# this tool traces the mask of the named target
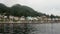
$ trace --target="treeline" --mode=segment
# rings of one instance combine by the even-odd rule
[[[53,17],[56,18],[54,17],[58,17],[60,16],[49,15],[51,16],[41,13],[40,13],[27,6],[23,6],[23,5],[16,4],[11,7],[8,7],[1,3],[0,4],[0,14],[3,15],[9,16],[9,15],[21,17],[22,16],[26,16],[24,17],[31,16],[33,17],[38,16],[42,16]]]
[[[11,6],[13,7],[8,7],[3,4],[0,3],[0,14],[3,14],[9,16],[7,15],[19,16],[19,17],[22,16],[26,16],[24,17],[31,16],[40,16],[38,12],[37,12],[31,8],[26,6],[23,6],[18,4]],[[42,13],[42,15],[43,15],[43,14]]]

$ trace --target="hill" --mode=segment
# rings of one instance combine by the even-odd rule
[[[43,16],[52,17],[50,18],[55,17],[53,18],[58,17],[60,16],[49,15],[51,16],[41,13],[40,13],[36,11],[30,7],[18,4],[13,5],[12,7],[8,7],[1,3],[0,4],[0,14],[9,16],[10,15],[21,17],[22,16],[26,16],[24,17],[30,16],[34,17],[39,16]]]
[[[29,16],[41,16],[38,14],[41,14],[31,8],[27,6],[24,6],[17,4],[11,7],[11,11],[12,15],[17,16],[26,16],[24,17]],[[41,15],[43,15],[42,12]]]

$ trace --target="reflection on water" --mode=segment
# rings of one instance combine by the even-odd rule
[[[60,23],[56,23],[54,24],[31,24],[34,26],[39,30],[37,31],[35,31],[34,34],[60,34]]]
[[[15,32],[18,31],[17,34],[18,34],[18,32],[21,32],[23,28],[24,29],[24,27],[26,28],[28,26],[30,28],[30,27],[34,29],[35,28],[36,28],[35,31],[30,32],[29,34],[60,34],[60,23],[52,23],[52,24],[28,24],[27,26],[26,25],[24,26],[24,24],[3,24],[2,25],[0,24],[0,32],[1,32],[5,34],[5,32],[10,32],[10,34],[13,34],[14,30],[16,30]],[[27,29],[25,30],[26,31]],[[31,25],[29,26],[29,25]],[[20,27],[22,27],[20,28]],[[25,26],[26,26],[26,27]],[[18,29],[19,28],[19,29]],[[24,30],[23,30],[24,31]],[[31,30],[30,31],[31,31]]]

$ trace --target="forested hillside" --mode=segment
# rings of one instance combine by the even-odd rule
[[[40,13],[36,11],[30,7],[18,4],[13,5],[12,7],[8,7],[5,5],[1,3],[0,4],[0,13],[1,15],[5,15],[9,16],[9,15],[21,17],[22,16],[26,16],[24,17],[30,16],[34,17],[38,16],[42,16],[53,17],[57,17],[59,16],[49,15],[51,16],[41,13]]]

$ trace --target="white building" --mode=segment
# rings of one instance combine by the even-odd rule
[[[6,19],[8,17],[6,16],[2,17]]]
[[[28,16],[28,17],[25,18],[28,20],[33,20],[33,18]]]
[[[23,15],[22,18],[21,16],[19,20],[25,20],[25,17]]]
[[[13,20],[14,16],[9,16],[9,19],[12,20]]]
[[[25,18],[28,20],[38,20],[38,18],[36,17],[29,17],[29,16]]]
[[[39,20],[42,20],[42,17],[37,16],[38,21]]]
[[[32,16],[33,20],[38,20],[38,18],[37,17],[33,17]]]
[[[14,20],[19,20],[19,17],[14,17]]]

